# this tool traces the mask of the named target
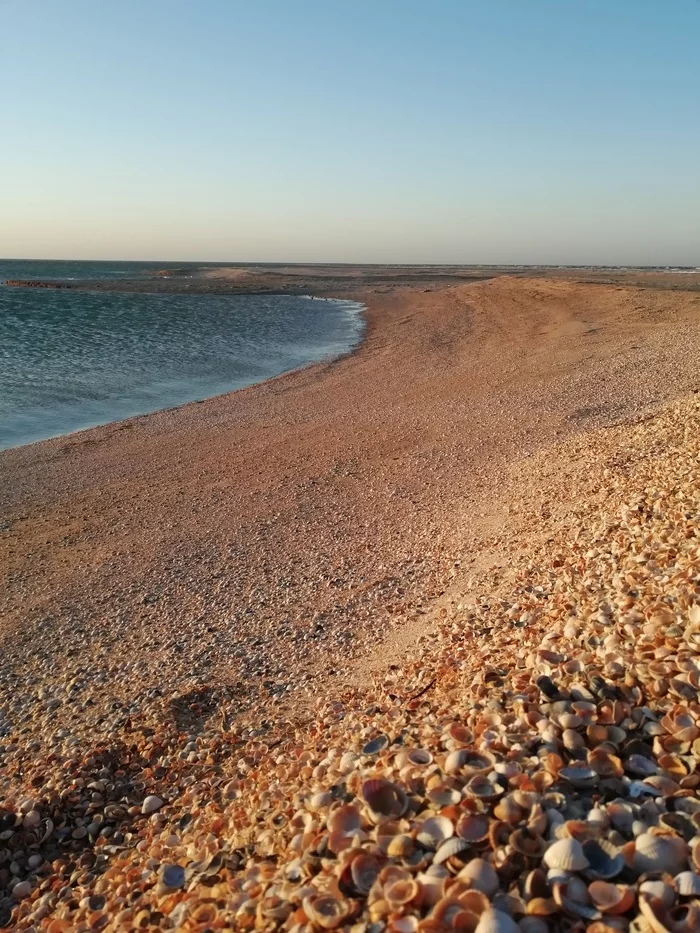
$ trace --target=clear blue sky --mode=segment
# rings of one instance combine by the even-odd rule
[[[0,0],[0,256],[223,260],[700,264],[700,0],[117,0]]]

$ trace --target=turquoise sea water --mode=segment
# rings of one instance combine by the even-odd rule
[[[358,343],[362,332],[361,306],[354,302],[294,296],[154,294],[0,287],[0,450],[234,390],[306,364],[345,353]],[[0,279],[76,279],[133,278],[155,268],[153,263],[49,263],[0,261]]]

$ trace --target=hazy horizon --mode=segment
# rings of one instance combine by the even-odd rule
[[[700,266],[700,126],[698,122],[700,3],[688,0],[662,6],[651,0],[565,4],[552,0],[424,3],[321,2],[251,4],[224,0],[125,2],[115,7],[74,0],[56,6],[47,0],[6,0],[0,6],[2,29],[11,38],[0,62],[0,78],[11,91],[3,102],[4,145],[0,154],[0,256],[19,259],[172,262]]]

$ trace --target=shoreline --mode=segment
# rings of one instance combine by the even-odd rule
[[[504,278],[434,288],[368,289],[345,293],[367,307],[364,339],[353,353],[219,396],[0,453],[3,586],[0,684],[17,686],[29,669],[41,683],[44,657],[64,666],[66,654],[83,655],[73,627],[98,632],[93,664],[102,702],[138,702],[130,677],[156,689],[166,664],[170,689],[184,693],[204,682],[234,694],[240,718],[274,706],[274,716],[309,704],[312,683],[331,690],[362,677],[385,637],[428,616],[467,571],[462,555],[473,551],[478,563],[507,519],[507,464],[558,442],[560,438],[651,410],[697,384],[700,355],[694,294],[618,287]],[[38,658],[31,660],[14,636],[28,631]],[[89,711],[76,716],[72,728],[91,729]],[[638,371],[659,370],[640,382]]]

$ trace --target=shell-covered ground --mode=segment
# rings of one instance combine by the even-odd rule
[[[173,716],[168,698],[154,696],[148,711],[106,710],[97,736],[56,730],[47,748],[30,728],[4,736],[0,750],[0,920],[7,929],[44,931],[125,930],[348,930],[364,933],[456,930],[483,933],[520,933],[690,930],[700,927],[700,523],[700,429],[698,399],[692,396],[643,420],[563,442],[558,449],[529,458],[518,469],[542,474],[551,493],[546,502],[522,502],[498,544],[507,556],[503,570],[476,578],[466,594],[445,603],[440,624],[365,688],[321,699],[313,716],[271,727],[250,716],[244,724],[202,717],[214,698],[205,690],[189,697],[183,715]],[[189,712],[199,730],[183,731]]]

